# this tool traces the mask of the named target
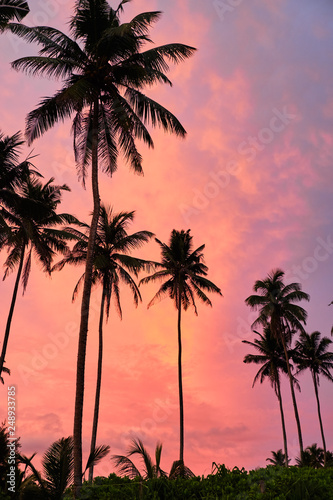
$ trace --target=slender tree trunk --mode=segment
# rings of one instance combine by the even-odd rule
[[[105,293],[105,289],[103,285],[103,290],[102,295],[100,311],[99,328],[99,341],[98,358],[97,377],[95,399],[94,414],[92,432],[91,442],[90,453],[93,453],[96,447],[96,443],[98,422],[99,413],[100,397],[101,388],[102,370],[103,348],[103,325],[104,313]],[[94,467],[93,463],[89,469],[89,482],[93,482],[93,473]]]
[[[13,292],[11,303],[6,326],[4,338],[1,355],[0,362],[0,376],[1,376],[5,359],[10,330],[14,309],[16,301],[19,284],[22,272],[25,250],[25,245],[23,244],[21,251],[20,260]]]
[[[303,442],[302,437],[301,426],[298,411],[295,394],[292,374],[291,373],[290,365],[285,340],[283,333],[282,332],[281,338],[285,355],[286,362],[287,364],[287,368],[290,384],[292,399],[294,410],[297,427],[299,443],[300,451],[300,459],[302,463],[303,461]]]
[[[90,229],[87,252],[83,293],[82,297],[80,327],[78,345],[76,385],[75,411],[74,420],[74,431],[73,435],[74,447],[74,492],[75,498],[78,498],[82,482],[82,425],[83,413],[84,391],[85,369],[86,347],[88,328],[89,310],[92,280],[92,274],[94,254],[94,250],[100,207],[100,202],[98,184],[98,158],[97,154],[98,142],[98,100],[95,100],[93,107],[92,153],[92,181],[93,203],[93,214]]]
[[[288,467],[288,458],[287,441],[287,437],[286,432],[284,415],[282,402],[282,398],[280,386],[280,381],[278,376],[276,382],[277,395],[279,402],[281,417],[282,426],[283,434],[284,447],[285,459],[285,466]]]
[[[179,395],[180,422],[180,453],[179,460],[183,465],[184,459],[184,417],[183,398],[182,375],[182,353],[181,330],[181,293],[179,293],[178,304],[178,373]]]
[[[315,392],[317,403],[318,414],[320,426],[321,433],[323,445],[324,455],[324,468],[326,465],[326,444],[324,434],[323,426],[322,422],[320,406],[318,390],[318,386],[316,378],[314,373],[312,371],[312,375],[314,383]]]

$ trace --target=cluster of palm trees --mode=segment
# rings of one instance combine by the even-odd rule
[[[120,16],[128,0],[122,0],[116,9],[112,8],[106,0],[76,0],[73,15],[69,21],[70,34],[67,35],[56,29],[44,26],[30,27],[17,23],[10,23],[7,29],[29,43],[34,42],[41,46],[38,56],[20,58],[13,63],[13,68],[34,75],[53,77],[62,81],[62,87],[53,96],[43,99],[36,108],[27,115],[26,134],[29,144],[59,122],[73,117],[74,152],[80,178],[84,183],[90,165],[93,208],[88,240],[84,274],[78,347],[74,428],[74,479],[78,496],[82,480],[82,426],[84,395],[85,365],[90,299],[93,276],[94,252],[101,204],[99,192],[98,172],[99,168],[111,175],[117,167],[120,152],[136,173],[142,173],[142,158],[136,146],[136,139],[142,139],[148,146],[153,147],[153,141],[146,124],[158,125],[168,132],[184,137],[186,132],[175,116],[169,111],[143,93],[145,87],[158,83],[171,83],[166,74],[169,68],[168,62],[179,63],[194,53],[194,48],[181,44],[169,44],[144,50],[145,46],[150,43],[149,28],[160,18],[161,12],[146,12],[138,15],[128,22],[121,25]]]
[[[333,367],[333,352],[328,350],[333,341],[327,337],[322,337],[320,332],[316,331],[310,334],[305,331],[304,327],[306,323],[307,314],[304,308],[296,303],[302,300],[309,301],[309,296],[301,290],[301,285],[297,283],[283,284],[284,272],[280,269],[275,269],[265,279],[256,281],[253,288],[258,294],[249,296],[246,300],[246,304],[259,312],[259,316],[254,322],[252,327],[257,336],[252,342],[243,339],[243,342],[255,348],[258,354],[247,354],[244,358],[244,362],[262,365],[254,378],[253,386],[258,380],[262,383],[265,379],[269,380],[278,400],[281,415],[284,449],[283,458],[284,464],[288,466],[287,436],[282,401],[280,373],[288,375],[297,427],[300,451],[298,462],[306,465],[309,461],[309,449],[304,450],[300,419],[296,400],[295,387],[300,389],[296,375],[306,370],[310,370],[314,386],[321,435],[323,446],[323,463],[325,467],[329,451],[327,452],[321,413],[318,389],[320,375],[333,382],[333,377],[331,371]],[[298,339],[292,348],[292,340],[297,333]],[[262,325],[262,333],[255,330],[258,325]]]
[[[36,43],[39,47],[39,55],[19,58],[11,64],[15,70],[22,70],[28,74],[51,77],[61,81],[62,86],[55,94],[42,100],[27,116],[25,135],[29,145],[57,123],[69,118],[73,119],[74,154],[79,176],[84,185],[90,168],[93,208],[90,226],[67,214],[57,214],[56,209],[65,186],[53,186],[53,178],[43,186],[28,158],[21,167],[14,154],[10,168],[1,160],[3,180],[1,188],[1,225],[0,248],[8,247],[11,251],[5,263],[6,274],[18,265],[17,276],[3,344],[1,359],[0,376],[3,370],[12,316],[21,275],[25,291],[30,270],[32,252],[42,262],[44,271],[51,272],[54,253],[61,252],[65,257],[52,269],[61,269],[66,263],[77,264],[84,262],[85,270],[74,291],[74,297],[81,283],[83,288],[78,346],[73,444],[75,494],[78,495],[82,481],[82,423],[84,396],[85,363],[91,289],[94,284],[100,283],[102,288],[100,316],[98,370],[91,450],[95,449],[102,368],[103,336],[102,332],[104,309],[108,318],[111,295],[121,316],[119,285],[121,281],[130,286],[136,305],[141,298],[140,293],[131,273],[136,277],[140,270],[153,268],[154,273],[142,282],[160,279],[165,282],[149,305],[168,293],[178,309],[178,362],[180,417],[180,463],[183,463],[184,436],[183,421],[183,398],[181,360],[181,310],[193,305],[196,313],[195,296],[208,305],[212,304],[204,291],[220,293],[220,289],[206,278],[207,269],[203,262],[203,245],[196,250],[192,249],[192,237],[188,231],[173,231],[169,246],[157,240],[162,250],[162,262],[154,263],[131,257],[128,252],[147,241],[153,235],[147,231],[127,235],[126,226],[133,218],[133,212],[114,214],[110,208],[103,205],[100,199],[98,173],[100,168],[110,176],[117,168],[119,153],[123,156],[135,173],[142,173],[142,158],[136,146],[136,139],[142,139],[150,148],[154,143],[146,125],[157,126],[180,137],[187,135],[185,129],[172,113],[142,92],[145,88],[158,83],[172,84],[166,75],[170,63],[180,63],[193,54],[195,49],[184,44],[174,43],[146,49],[146,45],[151,43],[149,28],[162,16],[159,11],[141,13],[128,22],[122,24],[119,19],[128,0],[122,0],[114,10],[106,0],[76,0],[69,24],[69,35],[51,27],[41,26],[30,27],[13,20],[21,21],[29,10],[27,2],[16,0],[1,0],[0,5],[1,30],[8,30],[28,43]],[[77,241],[71,251],[66,243],[72,240]],[[21,146],[21,137],[17,134],[15,147]]]
[[[33,462],[36,453],[29,457],[20,453],[21,445],[19,439],[16,441],[15,470],[15,491],[10,494],[11,498],[18,499],[49,500],[62,500],[66,491],[73,483],[74,462],[73,457],[73,437],[60,438],[49,446],[43,455],[41,461],[41,472],[36,468]],[[4,421],[0,426],[0,493],[7,491],[9,447],[12,443],[8,430]],[[93,454],[89,455],[86,466],[83,472],[83,476],[92,463],[97,465],[109,452],[109,446],[102,445],[96,448]]]
[[[324,452],[324,450],[315,443],[310,446],[306,447],[303,453],[303,460],[296,456],[296,464],[300,467],[305,466],[315,468],[329,467],[333,467],[333,452],[329,451]],[[272,458],[265,459],[272,465],[277,466],[285,466],[285,455],[281,448],[277,451],[272,451]]]

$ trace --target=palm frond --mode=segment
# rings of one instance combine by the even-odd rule
[[[5,27],[8,22],[15,18],[19,21],[23,19],[29,12],[29,7],[27,2],[22,0],[5,0],[0,3],[0,29]]]
[[[141,479],[143,479],[142,475],[141,474],[138,469],[130,458],[126,456],[117,455],[113,455],[112,459],[118,472],[121,476],[126,476],[130,478],[131,479],[133,479],[137,477]]]
[[[85,472],[93,465],[97,465],[101,460],[107,456],[110,451],[110,446],[106,445],[101,445],[97,447],[96,447],[93,452],[91,452],[88,458],[86,466],[84,471],[83,472],[82,476],[84,476]]]
[[[144,123],[150,124],[154,127],[158,125],[168,132],[173,133],[181,137],[185,137],[186,131],[179,121],[174,115],[161,105],[147,96],[137,90],[130,88],[126,88],[125,97],[129,100],[135,112]]]

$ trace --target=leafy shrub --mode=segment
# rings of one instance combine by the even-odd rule
[[[214,465],[212,473],[206,477],[195,477],[191,479],[178,478],[174,480],[159,478],[145,480],[122,478],[112,474],[107,478],[97,477],[92,484],[84,483],[81,492],[83,500],[108,500],[112,499],[125,500],[246,500],[333,500],[333,469],[320,469],[289,467],[270,466],[248,472],[244,469],[235,468],[231,470],[224,465]],[[71,500],[72,496],[69,492],[64,500]]]

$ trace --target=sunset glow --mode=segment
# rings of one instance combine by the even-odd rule
[[[185,464],[197,474],[209,474],[213,461],[249,469],[266,465],[266,458],[283,446],[278,400],[268,382],[251,386],[258,367],[242,363],[250,349],[240,341],[255,339],[250,327],[256,316],[244,303],[256,281],[278,266],[286,272],[285,282],[299,281],[312,300],[302,305],[308,312],[307,333],[317,330],[331,338],[333,307],[327,305],[333,300],[332,165],[333,70],[329,57],[333,49],[332,17],[333,5],[329,0],[294,0],[271,3],[264,0],[243,1],[233,8],[230,2],[194,0],[135,0],[124,6],[124,22],[142,11],[161,10],[163,14],[150,33],[155,44],[179,42],[198,48],[194,56],[169,71],[173,87],[157,86],[145,92],[174,113],[188,132],[185,140],[153,129],[154,150],[137,143],[143,158],[144,176],[134,175],[123,160],[112,178],[100,173],[101,200],[118,212],[135,210],[135,220],[129,231],[151,230],[160,241],[168,242],[172,229],[191,229],[195,249],[203,243],[208,276],[222,291],[223,297],[212,294],[212,309],[198,302],[198,317],[191,308],[183,316],[183,374],[185,421]],[[122,322],[113,306],[106,326],[101,403],[97,443],[110,445],[112,454],[124,454],[132,437],[140,437],[152,454],[158,439],[163,443],[162,468],[168,472],[179,451],[179,424],[177,371],[177,311],[169,298],[146,310],[159,285],[140,286],[143,301],[136,309],[129,291],[121,288]],[[80,320],[80,296],[72,303],[73,288],[85,269],[70,266],[48,278],[34,261],[26,293],[19,291],[6,358],[12,376],[4,375],[3,395],[9,383],[17,388],[17,426],[24,455],[37,452],[36,462],[52,442],[73,432],[77,340]],[[20,56],[36,54],[36,49],[8,34],[0,35],[0,128],[7,136],[25,128],[25,117],[41,99],[61,87],[59,83],[14,72],[9,63]],[[92,206],[90,181],[84,189],[77,178],[69,120],[22,150],[22,158],[32,151],[34,162],[46,180],[54,176],[56,184],[67,184],[72,192],[65,193],[59,209],[89,223]],[[98,320],[101,289],[96,287],[92,294],[87,353],[83,438],[84,462],[89,453],[96,378]],[[321,441],[314,390],[310,373],[298,375],[302,391],[296,393],[305,447]],[[31,12],[23,21],[28,25],[46,24],[66,31],[74,1],[54,0],[44,3],[31,1]],[[333,451],[333,385],[322,378],[319,389],[327,449]],[[282,392],[290,457],[293,463],[299,452],[296,427],[287,377],[283,377]],[[15,271],[0,286],[1,327],[4,331],[15,279]],[[153,239],[133,256],[159,261],[159,247]],[[114,469],[108,457],[96,469],[96,474],[107,475]],[[6,251],[0,253],[1,266],[5,260]]]

